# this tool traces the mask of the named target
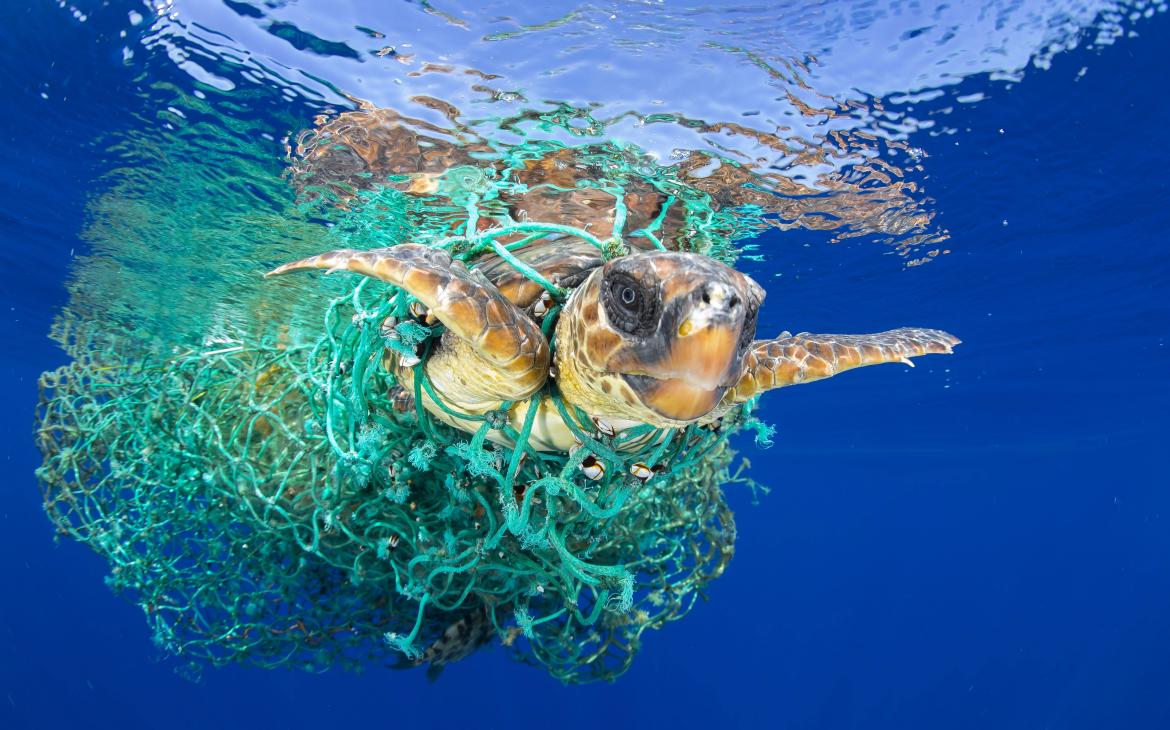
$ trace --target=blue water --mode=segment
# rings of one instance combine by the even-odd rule
[[[0,490],[0,728],[423,727],[1170,728],[1170,485],[1165,458],[1170,426],[1170,148],[1167,144],[1170,14],[1131,18],[1069,6],[1076,48],[1040,53],[1030,6],[1014,9],[1002,24],[973,12],[950,42],[938,9],[898,4],[831,4],[794,10],[779,53],[819,55],[825,93],[896,95],[941,88],[942,95],[918,103],[905,142],[927,153],[914,179],[950,253],[916,267],[865,236],[829,244],[827,234],[799,228],[767,232],[759,243],[766,260],[744,264],[770,291],[760,330],[873,331],[907,324],[945,328],[964,340],[954,356],[924,358],[916,368],[871,368],[766,397],[762,415],[779,428],[776,445],[765,451],[742,444],[768,496],[730,492],[740,538],[732,565],[690,617],[644,637],[641,656],[617,683],[568,688],[490,648],[450,668],[433,684],[421,672],[305,673],[232,667],[206,671],[199,684],[180,677],[152,643],[140,611],[104,587],[105,563],[81,545],[54,541],[32,473],[40,461],[31,439],[37,375],[66,361],[47,335],[79,256],[90,250],[91,202],[125,163],[108,139],[166,123],[157,100],[194,89],[193,70],[178,66],[161,45],[140,44],[128,12],[149,13],[141,3],[4,3],[0,11],[0,230],[4,480]],[[354,26],[407,28],[418,52],[483,65],[495,50],[412,4],[216,3],[172,3],[176,28],[285,64],[268,66],[307,90],[303,98],[233,82],[237,114],[273,131],[271,168],[282,166],[280,138],[335,101],[312,91],[321,79],[390,104],[395,86],[338,55],[308,51],[241,25],[271,12],[322,38],[348,38]],[[642,70],[643,93],[684,109],[693,92],[698,116],[720,106],[719,83],[678,89]],[[543,91],[549,82],[521,49],[505,47],[497,61],[514,86]],[[752,89],[731,84],[739,64],[726,70],[726,104],[742,112]],[[666,132],[615,131],[652,149],[679,143]],[[691,22],[713,26],[737,13],[715,7]],[[619,3],[587,8],[598,17],[636,9]],[[864,44],[827,20],[842,11]],[[908,44],[923,33],[938,36],[929,54]],[[750,43],[768,44],[768,29],[743,29]],[[564,14],[516,8],[533,22]],[[631,103],[617,82],[606,103]],[[581,99],[608,93],[573,83]],[[1103,30],[1121,29],[1111,43],[1095,43]],[[457,95],[437,79],[431,93]]]

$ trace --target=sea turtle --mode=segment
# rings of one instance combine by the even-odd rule
[[[614,157],[628,150],[587,144],[530,155],[506,173],[518,184],[498,194],[502,211],[480,215],[479,230],[511,221],[541,220],[584,228],[598,238],[620,240],[631,252],[607,261],[597,246],[573,236],[548,237],[514,252],[515,257],[572,294],[562,307],[555,330],[555,356],[540,323],[550,304],[543,287],[497,256],[489,254],[466,265],[441,249],[411,243],[371,250],[338,250],[279,266],[268,275],[313,269],[346,270],[387,281],[410,292],[447,330],[422,367],[449,409],[478,416],[514,402],[507,415],[517,431],[525,420],[530,399],[551,379],[554,385],[537,400],[530,445],[541,451],[567,451],[577,442],[548,391],[587,414],[578,427],[608,434],[639,424],[673,428],[716,421],[736,405],[768,389],[821,379],[858,366],[899,361],[930,353],[949,353],[959,340],[940,330],[903,328],[871,335],[782,334],[773,340],[755,340],[757,313],[765,292],[753,279],[711,258],[684,250],[652,250],[648,238],[616,235],[659,221],[659,244],[668,249],[685,249],[690,228],[668,195],[633,177],[623,192],[625,228],[616,232],[615,195],[580,182],[606,177]],[[303,195],[320,195],[326,189],[343,206],[362,190],[387,180],[410,195],[429,195],[442,188],[444,176],[473,174],[472,140],[453,141],[438,129],[387,110],[371,109],[339,115],[302,139],[291,177]],[[743,169],[725,165],[727,174],[712,173],[689,182],[705,190],[714,209],[733,204],[746,188]],[[424,407],[438,419],[465,430],[476,431],[481,421],[456,418],[424,393]],[[386,364],[413,393],[414,363],[388,350]],[[492,430],[489,438],[507,444],[503,431]],[[482,169],[498,171],[498,163],[482,162]]]
[[[352,271],[393,284],[412,294],[447,330],[422,366],[447,410],[424,394],[424,406],[439,420],[473,432],[481,423],[457,417],[448,410],[479,416],[513,402],[507,413],[513,428],[520,430],[531,402],[537,406],[530,444],[540,451],[569,451],[577,442],[548,391],[532,401],[550,379],[563,401],[585,413],[589,420],[575,426],[609,435],[639,424],[670,428],[716,421],[735,405],[766,390],[825,378],[855,367],[890,362],[908,363],[913,356],[949,352],[960,340],[941,330],[906,328],[865,335],[782,334],[771,340],[755,340],[757,315],[765,291],[748,276],[701,254],[671,251],[635,252],[605,262],[592,244],[562,238],[520,251],[518,257],[549,279],[573,288],[555,327],[555,356],[540,326],[541,311],[547,306],[540,287],[497,258],[469,267],[440,249],[411,243],[373,250],[338,250],[279,266],[270,275],[314,269]],[[415,369],[395,353],[386,363],[410,391]],[[507,443],[502,431],[492,430],[492,438]]]

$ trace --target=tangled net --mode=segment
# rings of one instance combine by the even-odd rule
[[[322,671],[337,666],[358,670],[374,661],[440,667],[495,637],[520,661],[540,666],[565,683],[615,679],[631,665],[643,632],[683,617],[732,557],[736,529],[721,486],[735,482],[755,486],[735,468],[728,437],[746,426],[768,435],[746,404],[715,424],[648,435],[649,425],[612,435],[577,432],[583,447],[571,454],[539,452],[527,446],[527,427],[518,432],[489,412],[474,434],[447,427],[421,408],[423,388],[437,400],[422,366],[441,328],[412,319],[408,293],[367,278],[330,301],[317,330],[283,331],[190,348],[159,348],[98,323],[63,315],[54,332],[74,361],[42,376],[37,439],[45,460],[39,470],[46,510],[59,532],[87,545],[111,562],[109,585],[141,605],[162,649],[200,665],[236,662]],[[388,184],[346,189],[342,217],[332,234],[382,245],[404,239],[446,248],[462,260],[502,259],[562,301],[570,292],[542,277],[511,252],[555,235],[593,242],[607,257],[624,254],[629,241],[731,257],[733,237],[745,232],[745,211],[718,210],[709,197],[621,150],[593,148],[577,156],[602,155],[613,173],[573,187],[614,197],[613,235],[603,240],[577,226],[501,219],[493,205],[504,195],[530,192],[512,173],[538,155],[526,148],[492,169],[457,167],[442,177],[433,196],[411,198]],[[654,190],[668,200],[660,214],[630,230],[626,191],[633,185]],[[387,349],[421,354],[413,394],[404,393],[382,361]],[[587,479],[579,467],[589,454],[609,465],[601,479]],[[635,461],[662,467],[645,482],[628,469]],[[517,446],[504,448],[486,439],[492,429],[504,430]],[[621,446],[636,439],[649,445],[627,452]],[[543,320],[547,334],[556,318],[556,307]]]

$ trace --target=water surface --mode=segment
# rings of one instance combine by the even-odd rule
[[[909,3],[685,6],[654,2],[558,6],[257,3],[69,4],[5,8],[3,208],[8,399],[4,531],[8,596],[0,605],[0,626],[11,648],[0,665],[1,713],[17,728],[76,724],[199,728],[215,722],[482,724],[778,724],[799,727],[1163,727],[1170,713],[1163,688],[1170,677],[1165,471],[1168,299],[1165,54],[1170,35],[1164,4],[1073,2],[934,6]],[[103,587],[104,564],[71,542],[55,547],[31,476],[38,461],[29,437],[37,374],[65,360],[45,336],[62,310],[168,342],[192,342],[258,326],[256,274],[286,256],[314,252],[325,227],[317,211],[299,206],[287,176],[287,147],[316,120],[363,104],[386,108],[489,145],[610,138],[638,145],[667,165],[707,154],[748,167],[769,194],[771,228],[750,243],[740,264],[770,290],[760,330],[871,331],[907,324],[944,327],[965,340],[955,356],[925,360],[913,371],[888,365],[773,394],[761,412],[779,431],[770,451],[741,444],[770,495],[730,494],[740,532],[735,561],[688,619],[646,636],[640,658],[618,684],[569,689],[490,650],[452,667],[435,685],[413,672],[308,675],[229,667],[189,684],[151,644],[140,613]]]

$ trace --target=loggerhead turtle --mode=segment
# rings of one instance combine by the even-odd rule
[[[537,407],[529,444],[540,451],[569,451],[577,441],[548,390],[534,399],[549,380],[566,404],[579,408],[590,420],[575,426],[609,435],[640,424],[669,428],[714,422],[734,406],[763,391],[824,378],[860,366],[908,360],[919,355],[950,352],[960,340],[941,330],[905,328],[864,335],[781,334],[773,340],[755,340],[757,313],[766,293],[753,279],[705,255],[673,251],[640,251],[605,262],[593,244],[562,238],[519,251],[517,256],[547,279],[575,288],[565,303],[555,329],[555,356],[538,321],[547,306],[540,287],[499,258],[466,265],[440,249],[410,243],[374,250],[338,250],[279,266],[268,275],[315,269],[352,271],[394,284],[418,299],[447,330],[422,366],[447,410],[424,394],[424,407],[439,420],[472,432],[481,424],[452,415],[450,411],[480,415],[513,403],[507,413],[513,429],[520,430],[530,407]],[[387,363],[407,390],[412,390],[415,368],[394,352]],[[492,430],[491,438],[507,444],[502,431]]]

